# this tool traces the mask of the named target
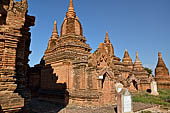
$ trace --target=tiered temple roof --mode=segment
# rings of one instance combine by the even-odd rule
[[[83,30],[80,22],[78,17],[76,16],[76,12],[74,11],[73,2],[74,1],[70,0],[70,4],[68,10],[66,14],[66,18],[65,16],[64,21],[61,27],[61,34],[60,32],[61,36],[69,35],[72,34],[80,36],[83,36]]]
[[[132,59],[131,58],[126,48],[125,51],[124,56],[122,61],[124,61],[122,62],[128,65],[133,65]]]
[[[169,77],[169,71],[164,62],[162,58],[162,55],[160,51],[158,54],[158,61],[155,71],[155,76],[158,77]]]
[[[141,61],[140,60],[138,56],[138,52],[136,52],[136,60],[135,60],[133,69],[136,70],[143,70],[143,66]]]

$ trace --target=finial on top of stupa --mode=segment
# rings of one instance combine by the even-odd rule
[[[67,17],[72,18],[76,17],[76,14],[74,10],[73,4],[73,0],[70,0],[70,2],[67,14],[66,15]]]
[[[108,37],[108,32],[106,32],[105,41],[103,42],[107,43],[110,43],[109,36]]]
[[[70,0],[70,2],[69,6],[68,11],[74,11],[73,2],[73,0]]]
[[[169,77],[169,71],[167,67],[166,66],[165,62],[163,60],[161,52],[158,52],[158,61],[155,71],[155,76],[158,77],[158,76],[161,77],[161,78],[166,76]]]
[[[138,52],[136,52],[136,59],[134,63],[134,70],[135,70],[138,69],[136,70],[143,69],[143,67],[142,63],[139,59]]]
[[[53,39],[54,38],[58,38],[59,37],[57,29],[57,23],[55,19],[53,30],[51,38]]]
[[[54,23],[53,34],[57,34],[58,36],[57,25],[57,24],[56,19]]]
[[[127,50],[127,47],[125,50],[124,57],[122,58],[130,58],[129,54]]]
[[[162,58],[162,56],[161,52],[158,52],[158,57],[161,58]]]
[[[158,60],[157,67],[166,67],[166,66],[163,60],[161,52],[158,52]]]
[[[138,54],[138,52],[136,52],[136,59],[139,59]]]

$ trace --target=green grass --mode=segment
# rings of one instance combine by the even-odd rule
[[[150,111],[143,111],[140,113],[153,113]]]
[[[161,105],[165,107],[170,107],[170,90],[160,90],[159,92],[159,96],[154,96],[148,93],[144,93],[144,92],[138,94],[132,97],[134,103],[135,102],[140,102],[145,103],[156,104]]]

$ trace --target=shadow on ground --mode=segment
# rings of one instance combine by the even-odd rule
[[[35,98],[34,97],[31,101],[30,105],[31,111],[31,113],[57,113],[62,109],[66,107],[64,104],[54,102],[42,100]]]

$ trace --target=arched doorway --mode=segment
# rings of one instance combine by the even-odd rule
[[[139,85],[138,87],[139,81],[134,75],[130,75],[127,80],[128,84],[129,87],[127,88],[131,91],[138,91],[139,89]]]
[[[100,98],[100,102],[103,102],[100,104],[108,104],[113,102],[115,101],[113,101],[115,96],[113,96],[114,94],[113,95],[113,90],[114,82],[112,78],[113,75],[110,73],[106,71],[102,74],[101,72],[102,75],[100,75],[100,80],[99,84],[100,88],[100,92],[102,92],[102,96]]]
[[[136,89],[137,90],[138,90],[138,86],[136,81],[134,80],[132,80],[133,85]]]

